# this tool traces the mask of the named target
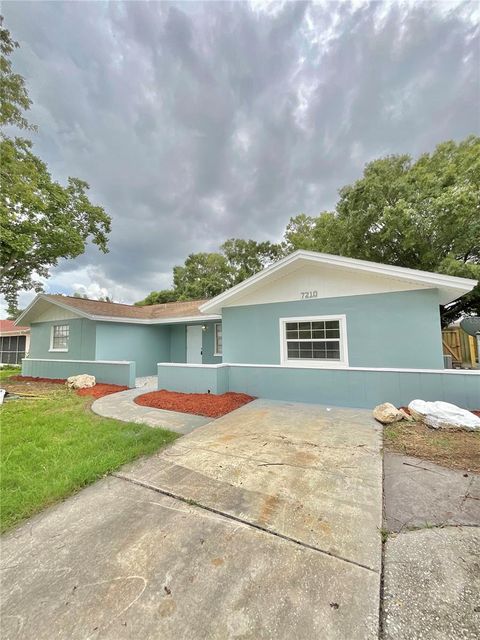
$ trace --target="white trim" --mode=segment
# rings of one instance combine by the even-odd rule
[[[353,367],[339,368],[330,366],[318,368],[322,370],[343,371],[360,371],[406,373],[426,373],[456,375],[480,375],[480,370],[446,369],[420,369],[398,368]],[[284,369],[303,369],[306,367],[298,366],[290,366],[286,367],[280,364],[237,363],[202,364],[172,363],[163,363],[157,363],[157,366],[186,367],[214,368],[227,367],[273,368]]]
[[[63,359],[53,359],[27,358],[23,358],[23,360],[40,362],[71,363],[77,363],[100,364],[107,364],[120,365],[133,364],[135,361],[116,361],[94,360],[85,360]]]
[[[298,317],[283,317],[279,318],[280,352],[280,358],[281,366],[287,367],[304,368],[348,368],[349,363],[348,356],[348,346],[346,320],[346,314],[337,314],[333,315],[310,316]],[[340,336],[339,340],[340,346],[340,358],[338,361],[315,359],[310,360],[288,359],[287,352],[287,342],[285,334],[285,325],[289,322],[304,322],[329,321],[338,319],[340,328]]]
[[[214,351],[213,356],[216,357],[222,357],[223,355],[223,333],[222,322],[217,322],[215,323],[214,324]],[[218,352],[217,347],[218,346],[217,339],[217,327],[221,327],[222,333],[222,352]]]
[[[152,325],[161,324],[180,324],[196,322],[197,323],[202,323],[208,321],[221,319],[222,315],[209,315],[195,316],[154,319],[140,319],[109,316],[89,316],[89,318],[95,321],[100,321],[124,323]]]
[[[53,349],[55,348],[51,348],[47,351],[52,352],[65,352],[65,353],[69,351],[67,347],[67,349],[62,348]]]
[[[165,362],[157,363],[157,367],[160,366],[176,367],[199,368],[218,368],[228,366],[232,366],[223,363],[213,364],[189,363],[177,363]]]
[[[304,260],[304,261],[357,270],[430,285],[435,288],[444,286],[458,290],[458,297],[472,290],[477,284],[476,280],[457,277],[378,263],[339,256],[302,250],[298,250],[286,257],[217,296],[199,307],[201,313],[215,310],[222,306],[226,301],[236,296],[258,282],[270,277],[278,271],[295,262]]]

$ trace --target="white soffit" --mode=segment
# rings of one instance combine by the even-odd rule
[[[323,298],[423,289],[439,289],[439,304],[445,304],[472,290],[476,284],[475,280],[460,278],[331,255],[302,251],[298,251],[277,263],[212,299],[200,308],[201,312],[219,313],[222,307],[299,300],[303,299],[305,293],[313,293],[312,297]]]

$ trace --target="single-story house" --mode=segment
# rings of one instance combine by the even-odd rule
[[[0,364],[6,364],[19,365],[29,351],[30,337],[30,327],[26,326],[16,326],[15,322],[10,319],[0,320]]]
[[[134,385],[136,376],[158,375],[158,387],[190,392],[242,391],[260,397],[363,407],[387,400],[400,404],[417,397],[455,401],[466,406],[480,405],[480,372],[444,370],[439,308],[473,289],[477,281],[348,258],[299,250],[212,299],[154,305],[142,307],[54,295],[39,294],[17,321],[31,326],[31,345],[29,357],[23,360],[23,374],[59,378],[78,373],[92,373],[98,380]]]

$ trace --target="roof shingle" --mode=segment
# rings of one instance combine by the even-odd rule
[[[143,307],[131,305],[109,302],[59,295],[45,295],[44,298],[49,299],[53,302],[58,302],[93,316],[98,316],[152,320],[157,319],[180,318],[185,317],[202,316],[198,308],[208,300],[185,301],[143,306]]]

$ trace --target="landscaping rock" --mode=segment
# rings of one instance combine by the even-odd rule
[[[89,388],[95,386],[96,380],[94,376],[86,374],[79,375],[73,376],[67,378],[66,384],[68,388],[74,389],[78,389]]]
[[[408,407],[414,418],[423,422],[428,426],[435,429],[460,429],[472,431],[476,430],[480,430],[480,418],[469,411],[452,404],[440,401],[432,402],[428,402],[419,399],[411,401]]]
[[[388,424],[402,420],[406,416],[392,404],[387,402],[382,404],[375,407],[373,411],[373,415],[375,419],[383,424]]]

